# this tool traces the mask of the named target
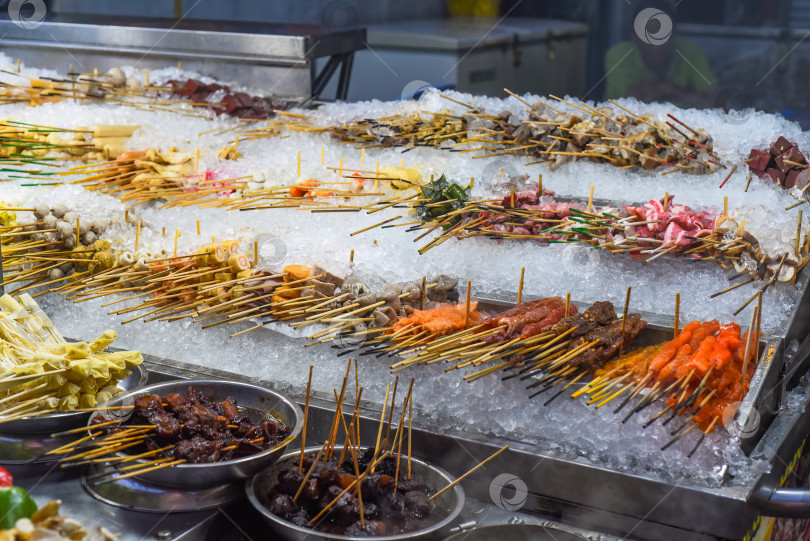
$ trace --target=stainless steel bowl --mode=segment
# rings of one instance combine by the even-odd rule
[[[135,398],[147,395],[157,395],[164,396],[171,393],[185,394],[188,387],[192,386],[216,400],[223,400],[230,396],[236,399],[239,406],[270,414],[279,419],[292,429],[291,435],[296,436],[303,430],[303,413],[300,407],[292,400],[281,394],[269,389],[254,385],[235,382],[215,380],[182,380],[151,385],[135,391],[116,397],[107,404],[112,407],[132,404]],[[198,464],[182,464],[139,475],[139,479],[158,485],[192,490],[227,484],[248,478],[277,460],[285,450],[285,446],[274,451],[270,449],[245,457],[221,462]],[[96,419],[109,420],[119,418],[128,419],[132,413],[131,409],[97,412],[90,418],[88,426]]]
[[[252,478],[246,484],[246,491],[249,501],[260,514],[266,524],[283,539],[312,541],[317,540],[345,540],[349,541],[373,539],[377,541],[390,541],[410,539],[426,540],[435,539],[443,539],[451,525],[457,518],[464,507],[465,495],[459,483],[434,500],[437,506],[437,513],[443,518],[428,528],[404,534],[369,537],[350,536],[320,532],[292,524],[271,513],[260,501],[259,494],[266,487],[265,483],[275,483],[278,473],[298,460],[301,451],[287,454],[270,467]],[[443,470],[418,459],[411,458],[412,472],[421,475],[430,486],[440,489],[452,482],[455,479]],[[308,455],[316,455],[321,447],[312,447],[305,450]],[[336,450],[341,450],[342,446],[336,446]]]
[[[79,427],[86,423],[91,414],[90,412],[65,412],[20,419],[0,424],[0,432],[23,434],[47,434]],[[133,373],[129,377],[119,382],[117,386],[127,391],[134,391],[144,386],[148,378],[148,374],[144,366],[141,364],[128,369]],[[98,406],[103,407],[105,403]]]

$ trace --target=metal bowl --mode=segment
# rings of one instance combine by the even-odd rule
[[[171,393],[185,394],[188,387],[192,386],[216,400],[223,400],[230,396],[236,399],[239,406],[270,414],[279,419],[292,429],[291,435],[296,436],[303,430],[303,413],[300,407],[292,400],[281,394],[269,389],[254,385],[236,382],[216,380],[182,380],[151,385],[123,395],[119,395],[109,402],[107,406],[131,405],[135,398],[147,395],[157,395],[164,396]],[[286,446],[274,451],[270,448],[259,453],[232,460],[212,463],[192,464],[182,464],[161,469],[138,476],[139,479],[158,485],[192,490],[222,485],[249,478],[279,459]],[[96,420],[128,419],[132,415],[132,411],[128,409],[95,412],[89,421],[88,426]]]
[[[252,478],[246,484],[246,493],[251,504],[260,514],[266,524],[282,539],[315,541],[316,540],[344,540],[351,541],[365,539],[373,539],[377,541],[395,541],[409,539],[427,540],[444,538],[447,530],[460,514],[465,504],[465,494],[459,483],[436,498],[437,512],[443,518],[428,528],[403,534],[368,537],[360,537],[320,532],[292,524],[271,513],[260,501],[259,494],[265,489],[268,479],[274,483],[279,473],[300,457],[300,451],[287,454],[270,467]],[[411,458],[412,471],[422,476],[429,486],[441,488],[455,480],[447,472],[418,459]],[[312,447],[305,450],[308,455],[316,455],[321,447]],[[341,450],[343,446],[336,446],[335,449]]]
[[[86,423],[92,412],[65,412],[20,419],[0,424],[0,432],[20,434],[47,434],[79,427]],[[126,391],[134,391],[144,386],[149,375],[142,363],[128,369],[133,373],[127,378],[118,382],[118,386]],[[99,408],[112,403],[100,404]]]

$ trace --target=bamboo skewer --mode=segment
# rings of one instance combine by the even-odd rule
[[[458,478],[431,496],[428,500],[432,500],[434,499],[444,492],[457,484],[471,474],[488,462],[510,447],[506,445],[503,447]]]
[[[619,352],[619,356],[623,353],[625,344],[625,326],[629,304],[632,286],[628,286],[626,296],[623,312],[621,330],[620,329],[621,344]]]
[[[309,370],[305,402],[304,421],[301,438],[302,442],[298,469],[299,473],[302,471],[303,467],[304,452],[306,443],[306,435],[308,422],[309,406],[311,386],[312,381],[313,367],[311,364]]]
[[[746,378],[750,356],[752,349],[752,343],[754,340],[759,341],[759,337],[755,335],[758,310],[756,306],[752,311],[751,317],[749,325],[748,338],[746,341],[742,370],[741,371],[741,385],[746,385]]]
[[[179,459],[168,462],[165,462],[145,468],[134,471],[108,479],[96,483],[97,485],[120,481],[129,478],[141,475],[187,462],[185,459]]]
[[[307,483],[319,461],[323,455],[326,449],[329,445],[329,441],[326,441],[321,447],[312,463],[296,493],[293,498],[293,501],[296,502]]]
[[[674,334],[673,338],[677,337],[680,331],[680,323],[679,319],[680,309],[680,293],[676,291],[675,302],[675,309],[674,326],[673,324],[674,330]]]

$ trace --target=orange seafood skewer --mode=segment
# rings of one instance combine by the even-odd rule
[[[393,326],[394,333],[412,324],[411,334],[417,334],[427,331],[431,337],[448,335],[454,332],[462,330],[466,327],[467,321],[466,303],[451,304],[441,303],[435,308],[427,310],[415,310],[410,316],[399,319]],[[477,310],[477,301],[470,301],[470,308],[469,325],[474,326],[479,324],[481,320],[481,314]]]

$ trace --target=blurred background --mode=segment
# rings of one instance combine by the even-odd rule
[[[241,22],[320,26],[332,33],[359,27],[367,28],[365,48],[354,55],[347,100],[408,98],[427,86],[503,97],[504,86],[516,92],[557,93],[593,100],[633,95],[645,101],[668,100],[682,106],[736,108],[753,107],[781,113],[810,129],[810,92],[805,91],[810,57],[810,0],[682,0],[678,1],[586,0],[553,1],[539,0],[285,0],[262,1],[234,0],[151,0],[145,3],[96,0],[48,0],[48,20],[58,17],[131,16],[170,19],[204,19],[224,25]]]

